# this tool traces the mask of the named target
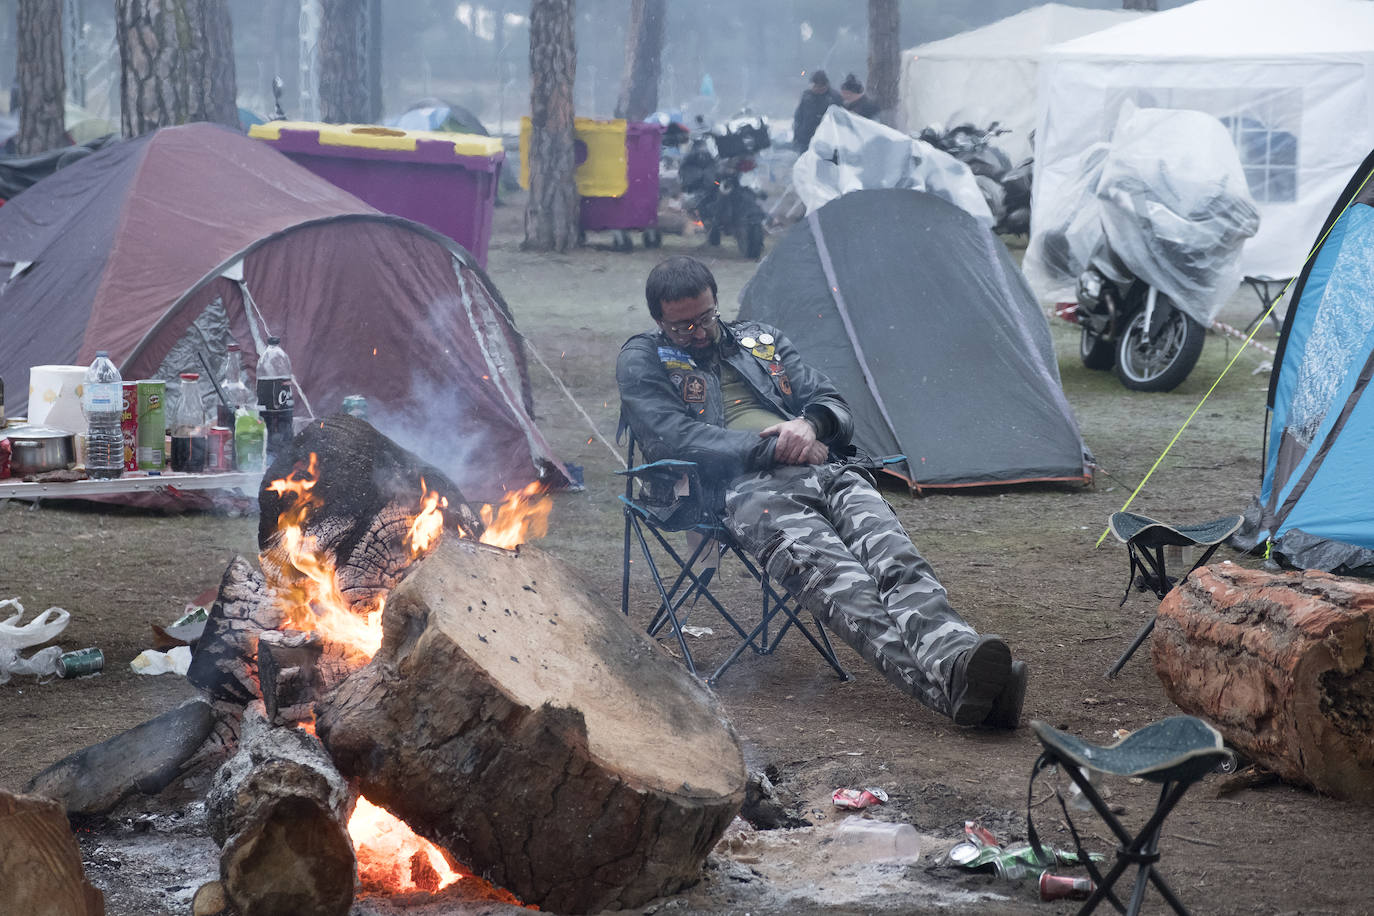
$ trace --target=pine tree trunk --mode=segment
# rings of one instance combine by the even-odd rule
[[[533,0],[530,19],[531,129],[529,148],[530,187],[525,220],[525,247],[529,249],[567,251],[576,241],[579,216],[579,202],[574,180],[575,163],[573,90],[576,67],[576,53],[574,32],[575,0]]]
[[[380,123],[383,115],[382,62],[382,0],[368,0],[368,16],[366,41],[368,64],[368,88],[369,100],[368,123]]]
[[[1158,11],[1158,5],[1157,0],[1123,0],[1122,10]]]
[[[899,93],[900,61],[900,9],[898,0],[868,0],[868,79],[865,92],[879,108],[879,120],[888,125],[893,125]]]
[[[661,56],[664,38],[665,0],[631,0],[630,19],[628,23],[625,73],[614,116],[640,122],[657,109],[661,64]]]
[[[17,14],[18,53],[17,64],[18,88],[18,103],[21,107],[19,129],[15,151],[21,155],[30,155],[68,145],[64,124],[64,105],[65,87],[61,22],[62,0],[19,0]]]
[[[368,0],[324,0],[322,26],[318,37],[320,119],[329,123],[367,123],[373,120],[373,103],[369,86]]]
[[[238,128],[237,92],[230,18],[225,0],[116,0],[116,26],[122,66],[121,89],[122,125],[124,136],[138,136],[162,127],[205,121]]]

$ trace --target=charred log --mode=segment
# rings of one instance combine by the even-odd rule
[[[1226,565],[1205,567],[1171,592],[1160,606],[1152,650],[1155,667],[1168,695],[1181,709],[1212,721],[1230,744],[1246,757],[1286,779],[1341,798],[1374,802],[1374,662],[1370,642],[1374,627],[1374,586],[1314,571],[1278,574]]]
[[[47,798],[29,795],[14,795],[0,790],[0,884],[5,912],[35,916],[105,916],[104,901],[102,893],[85,880],[80,851],[60,802]]]
[[[224,893],[237,910],[259,916],[344,916],[352,905],[356,863],[346,824],[355,798],[316,737],[297,728],[272,727],[259,703],[246,710],[239,751],[217,771],[206,799],[207,821],[212,836],[221,847],[220,875]]]
[[[223,575],[218,596],[213,605],[187,673],[189,682],[207,691],[212,699],[246,704],[260,695],[256,660],[258,636],[262,631],[278,628],[285,623],[285,615],[271,598],[262,576],[243,557],[235,557]]]
[[[696,881],[702,862],[744,801],[745,773],[739,744],[714,696],[611,609],[593,601],[565,568],[539,551],[524,548],[518,555],[447,537],[387,599],[382,646],[370,662],[318,705],[318,732],[343,773],[358,783],[360,791],[472,869],[531,903],[556,912],[592,912],[611,907],[632,907]]]

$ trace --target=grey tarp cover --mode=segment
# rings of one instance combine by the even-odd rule
[[[23,391],[30,366],[90,363],[97,349],[107,349],[126,379],[151,378],[178,344],[204,334],[202,317],[217,301],[251,371],[267,335],[278,335],[291,360],[303,404],[321,415],[337,410],[343,397],[356,393],[368,398],[371,419],[382,431],[449,473],[469,498],[490,500],[541,477],[567,476],[534,423],[522,343],[501,295],[461,245],[418,224],[379,212],[264,144],[227,129],[204,123],[168,128],[104,148],[38,182],[0,208],[0,314],[0,374],[14,391]]]
[[[779,325],[808,361],[828,374],[844,393],[855,415],[855,444],[874,457],[905,454],[907,462],[891,469],[916,487],[938,487],[1053,480],[1085,480],[1089,456],[1062,390],[1047,320],[1003,243],[964,211],[928,193],[911,190],[858,190],[832,201],[789,229],[741,293],[741,316]]]

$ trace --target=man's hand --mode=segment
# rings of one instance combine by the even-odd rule
[[[770,426],[760,431],[760,437],[776,437],[775,458],[779,463],[793,465],[821,464],[827,460],[829,447],[817,440],[815,430],[811,423],[804,418],[797,418]]]

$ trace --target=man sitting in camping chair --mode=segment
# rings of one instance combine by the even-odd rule
[[[723,520],[740,545],[756,556],[772,577],[899,687],[961,726],[1016,727],[1025,693],[1026,669],[999,636],[980,636],[950,607],[945,592],[863,467],[842,457],[851,453],[852,419],[844,399],[824,375],[806,364],[778,329],[754,322],[720,322],[715,278],[703,263],[688,257],[672,257],[653,268],[646,283],[646,301],[660,331],[636,335],[623,346],[617,365],[623,427],[628,426],[649,461],[668,458],[696,462],[708,499],[723,510]]]

